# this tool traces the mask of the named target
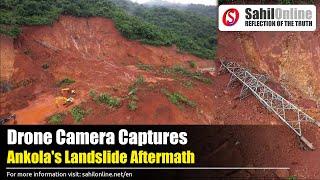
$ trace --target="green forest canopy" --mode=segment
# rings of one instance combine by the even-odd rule
[[[257,4],[284,4],[282,5],[291,4],[314,4],[314,0],[272,0],[261,0],[257,1],[251,0],[218,0],[219,5],[224,4]]]
[[[156,45],[168,46],[176,44],[180,51],[188,52],[202,58],[213,59],[215,52],[215,20],[205,16],[187,11],[172,9],[162,7],[154,8],[149,8],[124,0],[120,2],[127,2],[126,8],[114,3],[121,1],[109,0],[19,0],[2,0],[0,3],[0,33],[15,37],[19,35],[21,31],[19,27],[22,25],[45,25],[52,24],[62,14],[64,14],[82,17],[100,16],[113,19],[118,30],[127,38],[140,41],[147,44]]]

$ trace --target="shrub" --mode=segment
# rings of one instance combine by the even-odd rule
[[[89,92],[89,96],[94,99],[95,97],[96,99],[97,94],[98,93],[94,90],[90,90]]]
[[[163,67],[162,70],[163,74],[167,75],[171,73],[172,73],[172,72],[171,68],[165,67]]]
[[[16,26],[10,27],[5,27],[1,25],[0,26],[0,34],[4,34],[9,36],[13,38],[15,38],[19,36],[21,32],[21,29],[20,28]]]
[[[289,175],[288,180],[297,180],[298,179],[297,176],[292,176],[294,175],[290,176]]]
[[[196,68],[197,65],[196,62],[195,62],[191,60],[192,61],[188,61],[190,67],[192,68]]]
[[[190,89],[193,87],[193,82],[189,80],[190,81],[187,81],[183,82],[183,86]]]
[[[192,78],[207,84],[212,84],[212,79],[206,77],[201,73],[197,73],[193,74]]]
[[[192,107],[196,107],[196,103],[190,100],[185,96],[178,92],[174,92],[172,93],[165,89],[162,89],[162,92],[166,95],[170,102],[178,106],[185,105]]]
[[[49,117],[49,123],[52,124],[61,124],[64,118],[65,118],[65,114],[63,113],[57,113],[59,114],[55,114]]]
[[[80,123],[84,118],[86,116],[86,112],[83,108],[79,106],[77,106],[73,107],[70,111],[71,115],[76,123]]]
[[[136,94],[138,90],[139,89],[135,86],[130,86],[129,89],[128,95],[131,96],[136,95]]]
[[[113,108],[115,108],[120,107],[121,103],[120,99],[116,97],[113,97],[105,93],[103,93],[99,95],[98,100],[99,102],[109,106]]]
[[[207,84],[211,84],[212,82],[213,81],[209,78],[205,77],[202,73],[198,72],[192,72],[183,67],[179,65],[176,65],[170,68],[167,67],[163,69],[163,72],[166,74],[178,74],[186,77],[191,78],[196,80]]]
[[[193,76],[192,75],[192,72],[189,71],[183,67],[179,65],[174,65],[176,66],[172,66],[174,67],[172,68],[174,73],[189,77]]]
[[[138,108],[137,101],[139,100],[137,96],[138,86],[144,84],[145,82],[144,77],[140,75],[136,78],[136,79],[133,85],[129,86],[128,90],[128,94],[130,101],[129,99],[128,108],[129,110],[134,111]]]
[[[142,70],[149,71],[153,70],[152,66],[150,65],[139,63],[135,66],[139,69]]]
[[[293,0],[279,0],[279,3],[282,4],[286,5],[290,4],[294,4]]]
[[[98,102],[99,101],[98,98],[97,92],[94,90],[90,90],[89,93],[90,98],[91,97],[93,101]]]
[[[134,85],[135,86],[143,84],[145,81],[143,76],[141,75],[139,75],[136,79]]]
[[[138,95],[130,95],[130,97],[128,97],[132,100],[137,101],[140,99],[136,96]]]
[[[58,81],[58,86],[61,87],[69,85],[75,83],[76,81],[72,79],[66,78],[64,79],[59,82]]]
[[[128,109],[132,111],[135,111],[138,107],[137,102],[133,100],[132,100],[130,101],[129,101],[128,105]]]

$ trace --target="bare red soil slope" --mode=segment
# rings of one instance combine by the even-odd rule
[[[213,61],[200,59],[191,55],[179,53],[175,47],[155,47],[142,44],[136,41],[130,41],[121,36],[111,20],[97,17],[89,18],[77,18],[63,15],[59,20],[51,26],[40,26],[24,27],[22,35],[14,41],[5,37],[1,36],[1,44],[6,50],[2,52],[1,61],[10,63],[1,63],[1,66],[10,67],[0,75],[2,79],[10,80],[13,87],[11,91],[1,94],[1,114],[12,112],[17,114],[18,124],[45,124],[48,117],[58,112],[67,112],[71,107],[56,107],[55,98],[59,96],[61,88],[57,86],[57,82],[67,77],[77,81],[69,87],[76,89],[77,94],[74,105],[80,104],[90,111],[82,123],[97,124],[117,124],[121,123],[148,124],[279,124],[277,119],[269,116],[266,112],[254,98],[248,98],[245,103],[251,106],[250,108],[234,98],[238,95],[239,89],[235,89],[231,91],[225,91],[225,87],[228,81],[228,75],[216,76],[205,76],[212,79],[213,83],[209,84],[201,82],[192,78],[180,76],[176,74],[168,74],[163,71],[163,67],[171,67],[175,65],[180,65],[193,72],[196,68],[190,68],[188,61],[192,60],[197,63],[197,68],[208,67],[215,67]],[[99,92],[106,92],[111,95],[117,96],[122,99],[120,108],[109,108],[93,101],[89,95],[90,89]],[[127,108],[128,102],[128,89],[140,75],[144,76],[146,83],[140,87],[137,93],[138,101],[138,109],[132,112]],[[162,91],[164,88],[172,92],[179,92],[198,105],[194,108],[186,106],[179,107],[170,102]],[[63,123],[74,123],[69,113]],[[137,68],[139,64],[148,65],[149,69],[144,70]],[[45,64],[49,68],[43,68]]]
[[[141,44],[135,41],[128,41],[116,30],[112,21],[102,18],[78,18],[63,16],[52,26],[24,27],[22,35],[14,41],[6,37],[1,36],[1,46],[4,50],[1,54],[1,68],[5,70],[1,74],[1,79],[10,80],[14,90],[1,94],[1,114],[17,110],[19,123],[38,123],[54,113],[66,110],[56,108],[53,99],[59,95],[59,89],[56,84],[60,80],[66,77],[74,79],[76,83],[72,85],[78,92],[76,104],[89,99],[88,92],[94,90],[101,92],[107,92],[112,95],[127,96],[128,87],[133,84],[138,75],[143,75],[147,82],[148,86],[155,86],[160,83],[172,82],[172,78],[157,76],[154,71],[150,72],[136,69],[137,64],[150,64],[159,70],[161,66],[170,66],[178,64],[187,66],[187,61],[193,60],[201,67],[210,67],[213,61],[205,61],[191,55],[179,53],[174,47],[154,47]],[[147,123],[145,119],[168,119],[163,117],[155,117],[167,113],[174,124],[188,116],[180,113],[180,109],[169,103],[166,97],[160,94],[151,92],[146,98],[141,97],[141,102],[145,101],[151,104],[141,105],[141,113],[135,116],[140,117],[140,123]],[[87,123],[112,123],[106,119],[106,114],[96,117],[93,112]],[[124,102],[116,116],[115,122],[122,123],[117,119],[125,120],[122,110],[127,108]],[[204,94],[194,95],[189,91],[190,96],[200,96],[204,99]],[[199,86],[205,86],[209,89],[209,85],[200,84]],[[154,118],[147,114],[153,114]],[[166,113],[159,113],[164,110]],[[48,68],[44,69],[45,64]]]

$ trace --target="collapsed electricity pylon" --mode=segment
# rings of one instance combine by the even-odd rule
[[[241,99],[245,98],[251,94],[253,94],[269,111],[273,112],[287,125],[295,132],[304,144],[311,149],[315,149],[312,143],[305,138],[302,134],[301,125],[302,122],[309,122],[314,124],[320,128],[320,122],[315,120],[301,110],[296,106],[268,87],[265,83],[267,80],[267,76],[251,73],[248,69],[240,67],[237,63],[220,60],[221,64],[221,69],[230,72],[231,76],[228,86],[230,86],[236,81],[240,81],[243,85],[239,98]]]

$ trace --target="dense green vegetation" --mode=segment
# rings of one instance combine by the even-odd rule
[[[206,17],[197,15],[193,13],[181,11],[165,8],[151,8],[146,10],[139,13],[139,17],[148,22],[156,25],[170,32],[169,34],[173,34],[174,42],[182,51],[186,51],[203,58],[213,58],[216,41],[215,36],[215,25],[214,20]]]
[[[216,18],[217,14],[217,7],[215,6],[209,6],[198,4],[181,4],[173,3],[166,1],[156,0],[147,2],[142,5],[126,0],[112,0],[115,4],[124,9],[128,12],[128,13],[137,15],[140,12],[147,8],[151,8],[156,7],[154,8],[164,7],[169,9],[182,10],[180,11],[190,12],[198,15],[205,16],[211,18]]]
[[[197,5],[180,5],[172,4],[161,6],[152,6],[148,8],[138,4],[133,3],[129,1],[123,0],[113,0],[113,2],[131,14],[138,17],[142,20],[160,27],[165,30],[170,34],[173,39],[173,43],[177,45],[182,51],[186,51],[203,58],[213,58],[215,53],[216,36],[215,19],[215,15],[216,11],[215,7],[211,6]]]
[[[91,97],[94,102],[103,104],[109,106],[111,108],[119,108],[121,105],[121,99],[117,97],[114,97],[112,96],[107,93],[100,93],[99,96],[95,90],[90,90],[89,92],[89,96]]]
[[[281,4],[313,4],[316,2],[313,0],[294,0],[296,1],[292,0],[278,0],[278,3]]]
[[[120,1],[110,0],[29,0],[2,0],[0,3],[0,33],[15,37],[19,35],[20,31],[19,27],[22,25],[44,25],[51,24],[58,18],[60,14],[65,14],[82,17],[99,16],[110,18],[114,20],[117,28],[125,37],[145,43],[153,45],[162,45],[167,46],[176,44],[181,51],[191,53],[200,57],[212,59],[214,57],[215,39],[215,31],[214,20],[202,15],[190,12],[166,8],[146,8],[140,5],[123,0]],[[113,2],[126,2],[128,5],[117,5]]]
[[[116,108],[120,107],[121,103],[121,100],[119,98],[110,96],[109,94],[105,93],[101,93],[98,97],[98,101],[101,103],[106,105],[112,108]]]
[[[77,106],[73,107],[70,111],[72,117],[76,123],[80,123],[84,118],[87,114],[87,112],[80,106]]]
[[[200,15],[209,17],[210,18],[216,18],[217,14],[217,8],[214,6],[208,6],[197,4],[192,4],[182,8],[183,10],[195,13]]]
[[[230,3],[238,4],[252,4],[252,2],[256,3],[257,4],[314,4],[314,0],[283,0],[271,1],[265,0],[255,1],[251,1],[245,0],[247,1],[239,0],[218,0],[219,4],[232,4]]]
[[[56,114],[55,114],[49,117],[49,123],[52,124],[56,125],[57,124],[61,124],[63,120],[66,116],[64,113],[58,113]]]

